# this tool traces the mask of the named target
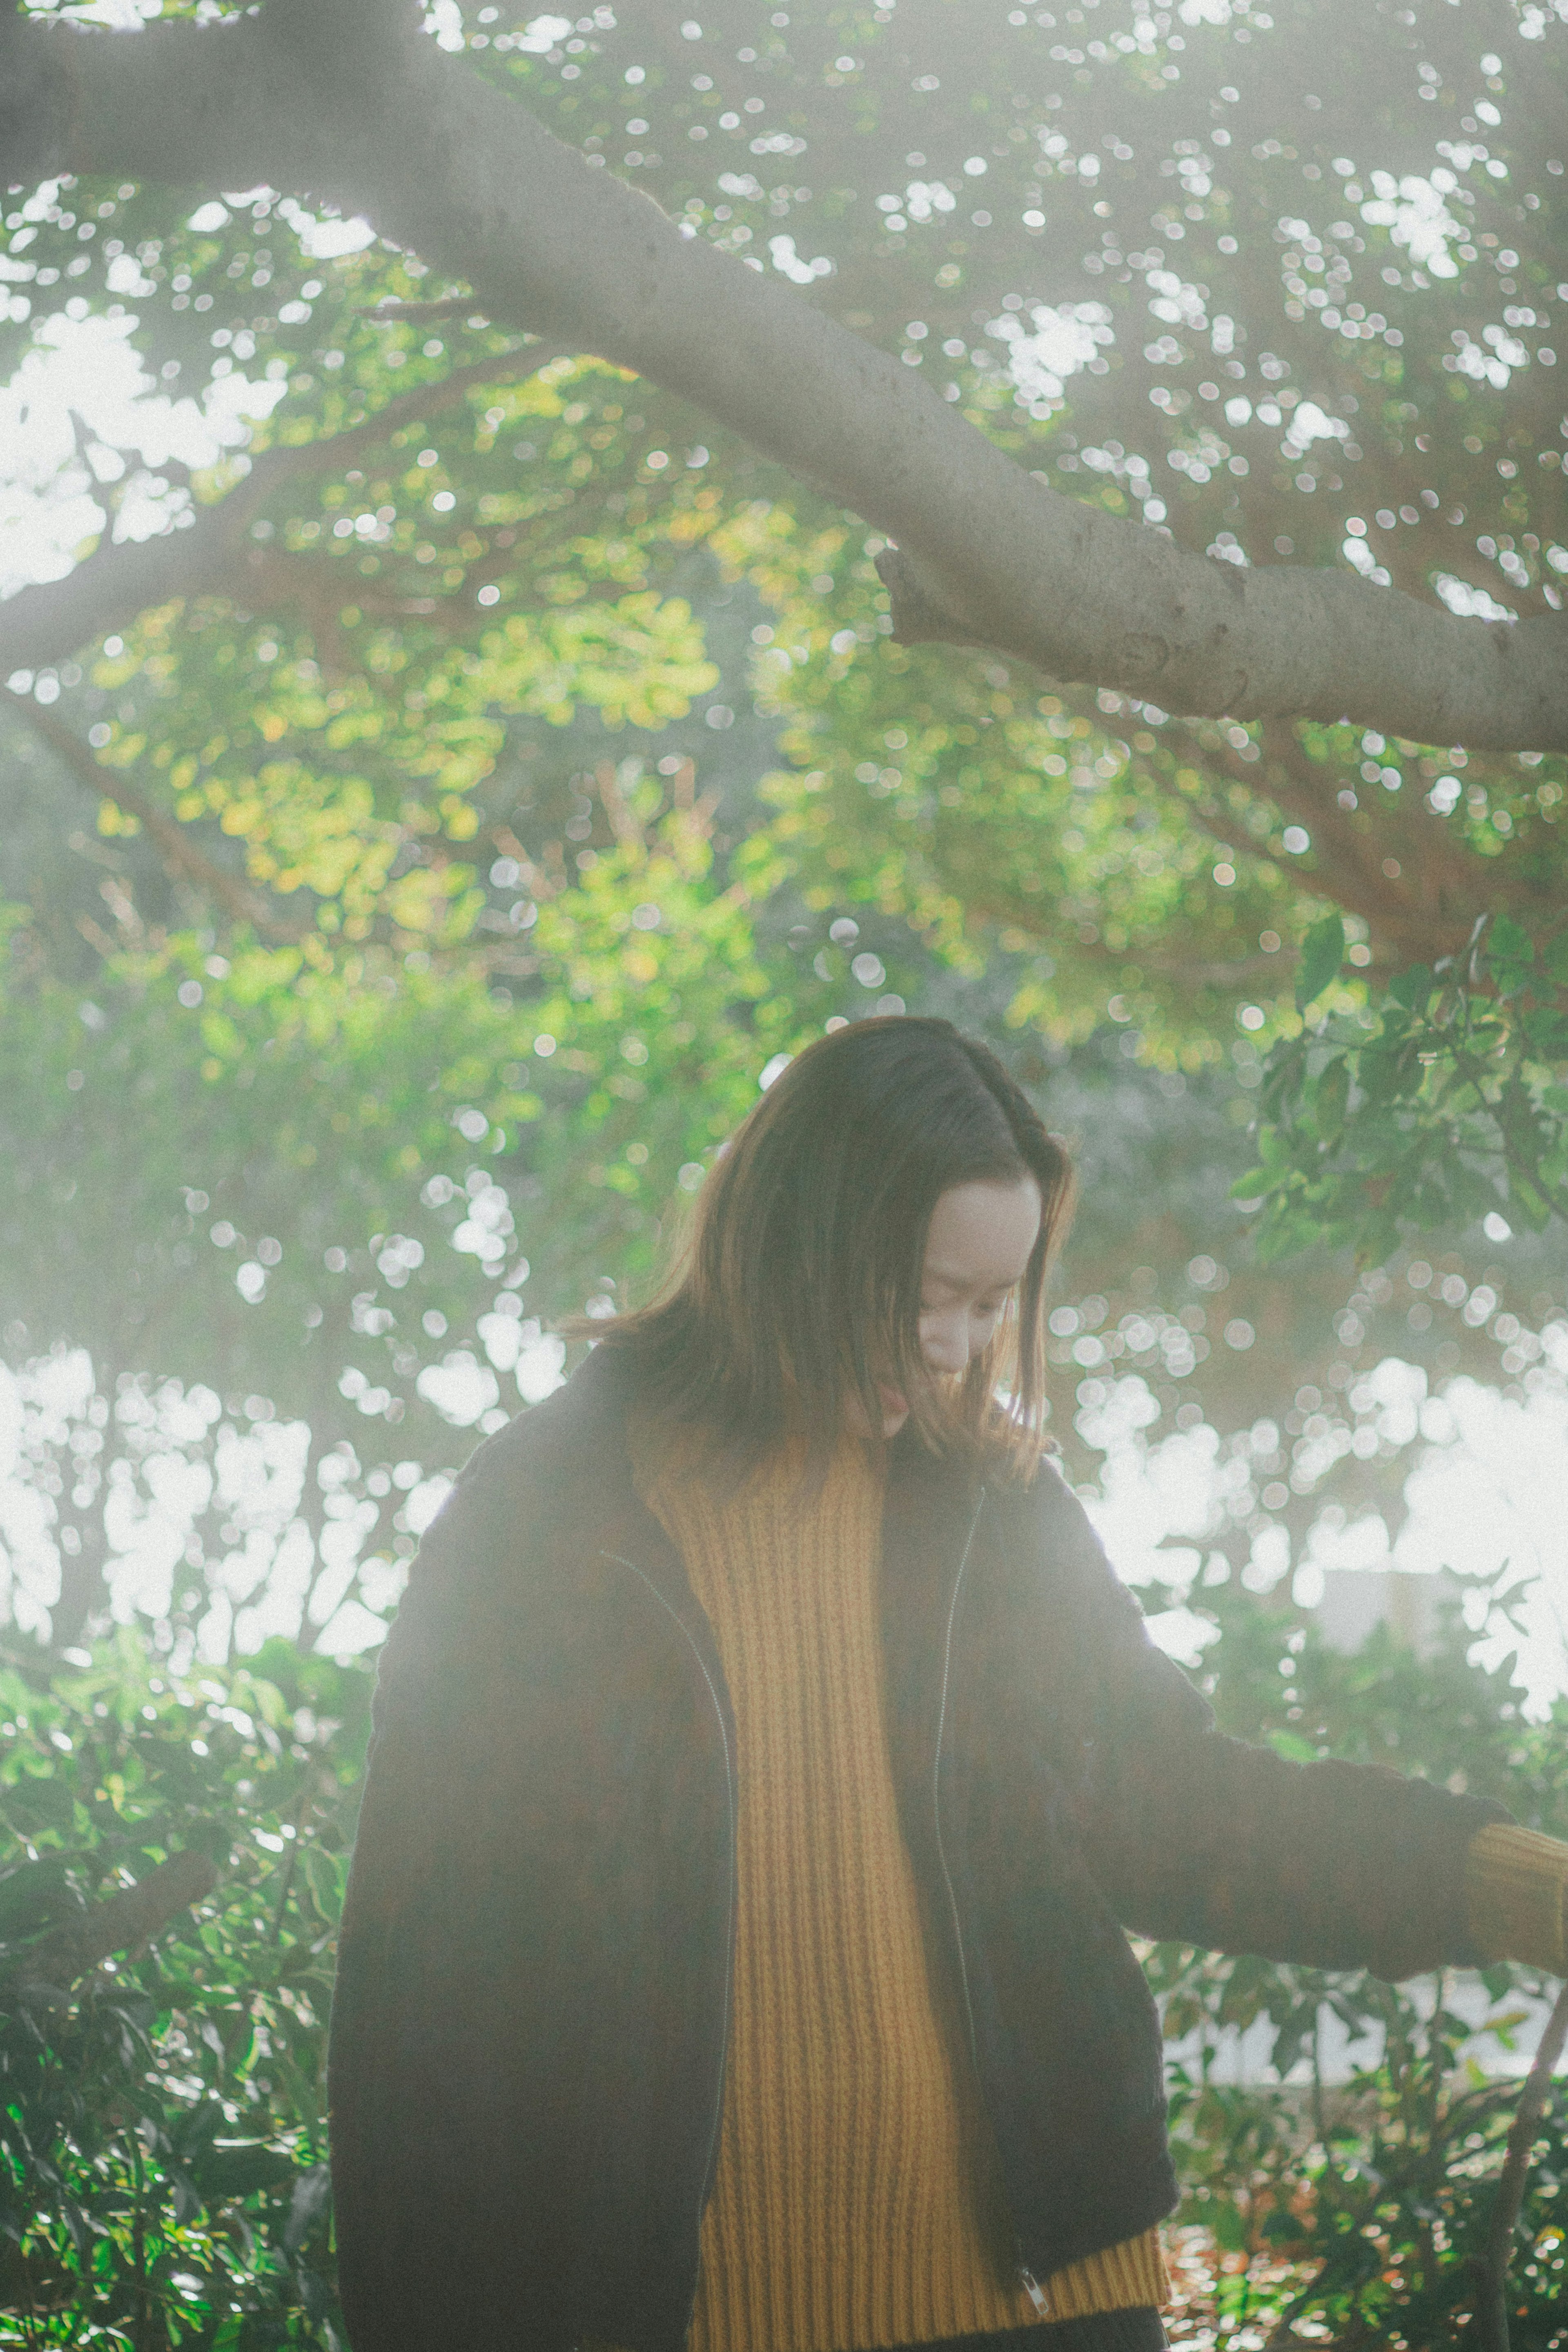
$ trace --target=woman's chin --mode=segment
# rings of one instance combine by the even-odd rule
[[[909,1402],[903,1393],[895,1389],[878,1382],[878,1395],[883,1413],[883,1434],[888,1438],[894,1436],[908,1419],[910,1412]]]

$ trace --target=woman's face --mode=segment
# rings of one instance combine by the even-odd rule
[[[940,1196],[932,1215],[924,1265],[919,1329],[922,1358],[927,1369],[939,1376],[958,1375],[990,1342],[1009,1296],[1022,1279],[1039,1236],[1042,1210],[1040,1189],[1031,1176],[1015,1181],[974,1181],[953,1187]],[[909,1401],[897,1390],[879,1382],[885,1435],[892,1437],[909,1416]]]

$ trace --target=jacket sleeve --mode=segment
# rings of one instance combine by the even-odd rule
[[[617,1496],[632,1495],[596,1418],[564,1390],[479,1450],[426,1537],[382,1661],[360,1829],[341,1926],[329,2054],[333,2175],[341,2301],[354,2352],[564,2352],[586,2334],[637,2344],[676,2342],[689,2303],[716,2069],[731,1881],[726,1780],[715,1768],[706,1687],[599,1546],[628,1542]]]
[[[1481,1829],[1470,1843],[1467,1863],[1467,1903],[1472,1936],[1486,1960],[1516,1960],[1562,1977],[1568,1969],[1568,1843],[1531,1829],[1496,1822]]]
[[[1178,1666],[1150,1642],[1136,1599],[1119,1582],[1079,1502],[1059,1479],[1042,1475],[1037,1504],[1051,1616],[1071,1629],[1062,1654],[1072,1662],[1057,1709],[1086,1863],[1124,1925],[1151,1937],[1332,1969],[1364,1968],[1393,1980],[1447,1963],[1479,1965],[1467,1905],[1467,1860],[1471,1841],[1487,1823],[1509,1820],[1505,1809],[1386,1769],[1331,1760],[1301,1764],[1219,1732],[1208,1705]]]
[[[538,2106],[519,2054],[538,2039],[530,2012],[551,1964],[530,1894],[549,1884],[551,1853],[570,1852],[571,1829],[549,1769],[549,1694],[519,1622],[496,1604],[507,1545],[494,1449],[465,1474],[427,1537],[382,1660],[367,1782],[340,1943],[329,2070],[342,2301],[355,2352],[456,2352],[463,2344],[506,2341],[503,2309],[530,2313],[541,2347],[555,2336],[529,2263],[539,2233],[518,2224],[549,2200],[519,2120]]]

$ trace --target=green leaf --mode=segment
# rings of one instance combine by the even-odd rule
[[[305,1874],[317,1910],[327,1923],[335,1925],[340,1913],[347,1877],[347,1862],[345,1856],[327,1853],[313,1844],[306,1847],[303,1857]]]
[[[1552,1213],[1552,1205],[1519,1169],[1511,1167],[1506,1170],[1509,1205],[1530,1229],[1541,1232],[1550,1221]]]
[[[1542,1063],[1558,1063],[1568,1059],[1568,1013],[1551,1005],[1532,1007],[1523,1014],[1521,1023],[1527,1051],[1531,1057]]]
[[[1287,2208],[1277,2208],[1264,2219],[1261,2234],[1270,2244],[1279,2246],[1291,2245],[1301,2240],[1306,2233],[1301,2221]]]
[[[1302,1013],[1328,986],[1339,971],[1344,957],[1346,941],[1343,918],[1336,910],[1323,917],[1309,929],[1303,941],[1296,992],[1297,1010]]]
[[[307,2237],[328,2210],[330,2202],[331,2184],[329,2168],[324,2163],[299,2174],[291,2198],[289,2212],[283,2237],[284,2249],[291,2258],[298,2255]]]
[[[6,1794],[5,1810],[14,1825],[69,1832],[75,1824],[75,1797],[71,1785],[63,1778],[46,1777],[39,1771],[26,1771]]]
[[[1317,1081],[1313,1097],[1313,1111],[1318,1132],[1325,1145],[1332,1146],[1337,1142],[1344,1129],[1349,1097],[1350,1071],[1348,1061],[1342,1055],[1330,1062]]]
[[[1501,916],[1493,923],[1486,940],[1486,960],[1500,987],[1507,993],[1514,993],[1526,985],[1533,971],[1535,954],[1533,942],[1522,928],[1507,916]]]
[[[1235,2204],[1227,2200],[1209,2208],[1207,2217],[1217,2244],[1226,2252],[1243,2252],[1248,2243],[1248,2230],[1245,2219]]]
[[[1395,974],[1389,982],[1389,993],[1395,1002],[1406,1009],[1413,1011],[1426,1004],[1436,982],[1430,966],[1419,962]]]

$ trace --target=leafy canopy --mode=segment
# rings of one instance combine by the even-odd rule
[[[21,513],[58,544],[0,609],[17,661],[5,710],[4,1234],[14,1350],[65,1332],[89,1341],[111,1381],[158,1368],[308,1417],[322,1439],[444,1459],[455,1376],[510,1377],[538,1325],[645,1276],[669,1214],[772,1060],[837,1019],[901,1002],[984,1028],[1082,1146],[1092,1174],[1071,1275],[1085,1333],[1120,1332],[1173,1411],[1190,1380],[1217,1410],[1309,1413],[1391,1339],[1440,1372],[1486,1322],[1360,1303],[1346,1356],[1342,1246],[1376,1261],[1424,1232],[1431,1287],[1465,1267],[1517,1328],[1551,1313],[1551,1270],[1516,1237],[1517,1297],[1472,1233],[1484,1213],[1525,1228],[1561,1198],[1563,1180],[1561,761],[1482,757],[1330,727],[1201,725],[1032,676],[982,651],[892,644],[875,537],[652,385],[496,327],[424,260],[290,194],[72,181],[14,194],[3,257]],[[1562,436],[1553,341],[1563,179],[1552,149],[1564,36],[1541,11],[1229,7],[999,12],[978,39],[967,11],[776,11],[788,24],[602,9],[577,23],[439,15],[432,36],[714,242],[774,272],[936,381],[977,427],[1069,493],[1232,563],[1345,564],[1484,614],[1546,610],[1557,596]],[[1237,1217],[1309,1264],[1282,1281],[1244,1263]],[[1226,1310],[1189,1267],[1229,1267]]]

